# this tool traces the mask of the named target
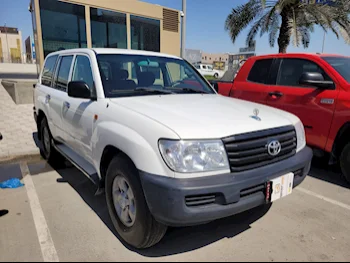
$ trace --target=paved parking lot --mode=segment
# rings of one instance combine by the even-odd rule
[[[0,209],[7,209],[9,213],[0,217],[0,261],[7,261],[166,261],[330,261],[350,261],[350,195],[349,186],[344,183],[337,173],[314,167],[305,182],[290,196],[275,203],[270,207],[261,208],[205,225],[187,228],[170,229],[161,243],[147,250],[132,250],[121,243],[114,231],[106,208],[104,196],[94,197],[95,188],[85,176],[74,168],[55,170],[42,161],[29,164],[25,163],[0,166],[0,182],[12,176],[22,178],[26,187],[9,190],[0,190]]]

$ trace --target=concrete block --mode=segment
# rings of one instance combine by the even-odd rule
[[[33,86],[36,82],[35,80],[31,81],[24,81],[16,80],[18,81],[8,80],[3,80],[1,83],[10,96],[16,104],[33,104],[33,95],[34,91]]]

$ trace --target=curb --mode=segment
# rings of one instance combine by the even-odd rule
[[[11,164],[20,162],[24,161],[29,162],[36,162],[42,160],[44,160],[39,152],[37,153],[32,153],[20,155],[3,157],[0,157],[0,165],[5,164]]]

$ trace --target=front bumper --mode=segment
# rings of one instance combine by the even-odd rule
[[[154,175],[140,171],[140,175],[147,203],[152,214],[157,221],[169,226],[187,226],[205,223],[218,219],[234,215],[261,205],[266,204],[266,183],[278,177],[291,172],[296,172],[293,187],[298,186],[306,177],[310,169],[313,154],[311,148],[305,147],[303,150],[288,159],[259,168],[238,173],[234,173],[190,179],[177,179]]]

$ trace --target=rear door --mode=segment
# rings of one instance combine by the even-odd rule
[[[55,127],[57,139],[61,141],[66,141],[66,137],[65,130],[63,126],[62,116],[63,112],[63,103],[67,97],[67,87],[71,69],[73,59],[73,55],[68,55],[66,56],[61,56],[59,57],[54,78],[53,85],[52,84],[53,89],[51,93],[50,108],[50,114],[53,120],[53,123]]]
[[[266,104],[271,81],[270,71],[274,61],[275,60],[271,58],[267,58],[269,59],[248,60],[243,66],[234,81],[230,96],[236,98],[263,104]]]
[[[41,75],[39,92],[38,93],[38,100],[42,105],[44,111],[46,115],[51,133],[56,139],[60,134],[56,124],[56,117],[53,109],[52,98],[55,91],[53,88],[53,82],[55,70],[58,58],[58,54],[53,56],[50,56],[46,59],[43,70]]]
[[[268,102],[269,105],[285,110],[298,116],[304,124],[307,137],[307,144],[323,149],[325,147],[329,133],[335,108],[338,91],[336,87],[328,89],[320,89],[313,87],[299,85],[299,79],[304,72],[318,72],[322,74],[325,80],[334,81],[323,67],[316,62],[308,59],[290,58],[279,59],[279,71],[275,86],[270,87]]]

